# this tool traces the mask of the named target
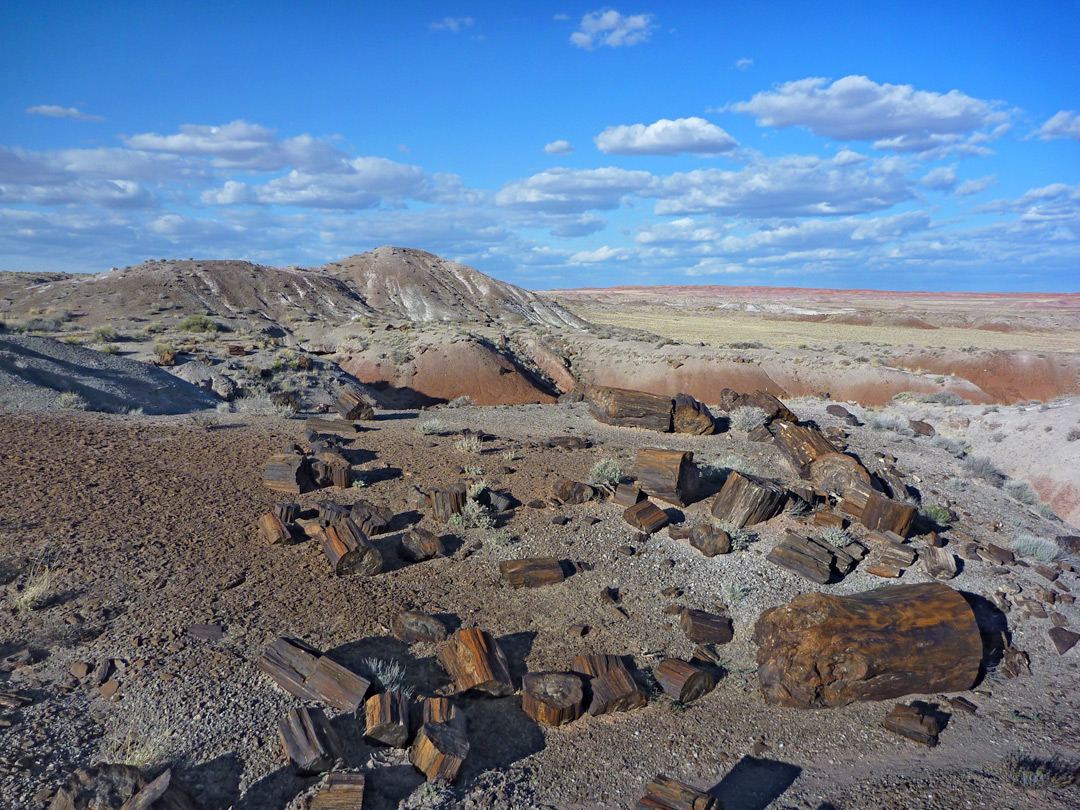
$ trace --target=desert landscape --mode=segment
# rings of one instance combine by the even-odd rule
[[[420,249],[387,246],[321,266],[284,268],[226,260],[164,259],[96,274],[0,272],[0,805],[14,809],[499,808],[728,808],[1072,808],[1080,801],[1080,607],[1080,295],[897,293],[754,287],[630,287],[528,291]]]

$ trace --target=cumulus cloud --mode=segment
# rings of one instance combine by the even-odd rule
[[[637,124],[608,127],[594,139],[597,146],[602,152],[621,155],[675,155],[681,153],[704,154],[718,154],[736,149],[737,141],[721,128],[699,117],[691,117],[673,120],[661,119],[651,125]]]
[[[980,193],[985,190],[991,185],[997,182],[997,174],[991,174],[984,177],[963,182],[955,191],[953,196],[958,197],[965,197]]]
[[[427,27],[431,30],[440,31],[449,31],[453,33],[458,33],[463,29],[472,26],[476,20],[470,17],[448,17],[438,21],[430,23]]]
[[[611,47],[632,46],[648,40],[654,27],[651,14],[623,15],[611,8],[585,14],[579,29],[571,35],[570,40],[573,44],[584,49],[591,50],[598,45]]]
[[[874,141],[875,148],[894,151],[919,152],[938,147],[955,145],[977,130],[1002,123],[1007,117],[998,103],[974,98],[954,89],[946,93],[917,90],[910,85],[879,84],[864,76],[851,75],[829,83],[825,78],[808,78],[779,85],[774,90],[757,93],[749,101],[732,104],[729,109],[754,116],[760,126],[779,128],[804,126],[817,135],[844,140]]]
[[[39,152],[17,148],[0,147],[0,202],[46,206],[73,205],[87,205],[108,208],[143,208],[157,205],[157,198],[151,191],[131,177],[102,175],[98,173],[73,170],[64,152]]]
[[[105,120],[102,116],[94,115],[85,113],[73,107],[64,107],[57,105],[38,105],[30,107],[25,111],[29,114],[60,118],[67,118],[87,122],[100,122]]]
[[[1057,113],[1043,124],[1034,134],[1040,139],[1046,141],[1063,138],[1069,138],[1080,141],[1080,116],[1074,111],[1063,111]]]
[[[619,248],[611,248],[607,244],[597,249],[585,251],[576,252],[569,257],[568,262],[572,264],[586,264],[606,262],[617,259],[626,254],[627,250]]]
[[[569,154],[574,152],[574,148],[567,140],[557,140],[547,144],[543,147],[543,151],[550,155],[556,155]]]
[[[619,207],[626,196],[649,188],[654,182],[653,175],[644,171],[633,171],[611,167],[590,170],[550,169],[527,178],[508,183],[495,195],[497,205],[556,214],[581,213],[592,209],[611,210]]]
[[[1080,237],[1080,185],[1070,185],[1062,183],[1057,183],[1029,190],[1018,198],[1012,199],[999,199],[972,209],[976,213],[1019,213],[1022,221],[1037,222],[1058,222],[1069,228],[1076,236]]]
[[[741,71],[745,71],[749,69],[753,64],[754,60],[750,58],[743,57],[735,61],[734,65],[737,69]]]
[[[940,191],[949,190],[955,187],[957,180],[955,167],[938,167],[931,170],[919,180],[919,184],[925,188]]]

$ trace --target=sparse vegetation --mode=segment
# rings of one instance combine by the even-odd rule
[[[962,458],[966,453],[968,448],[968,444],[965,440],[948,437],[938,434],[931,441],[931,446],[943,449],[952,455],[957,458]]]
[[[107,354],[114,355],[119,354],[120,350],[119,346],[114,343],[109,343],[102,347],[101,350],[102,352]]]
[[[923,504],[919,510],[919,514],[925,518],[939,525],[947,525],[951,520],[951,514],[948,508],[939,504]]]
[[[602,484],[614,487],[618,485],[622,478],[622,469],[618,460],[608,458],[596,462],[591,469],[589,475],[589,480],[591,483]]]
[[[111,326],[103,325],[92,330],[92,342],[97,343],[111,343],[117,341],[120,337],[118,330]]]
[[[17,324],[12,327],[13,331],[25,333],[49,333],[63,330],[64,326],[64,319],[55,318],[33,317],[21,323]]]
[[[480,529],[489,530],[495,528],[495,517],[491,510],[474,499],[470,498],[466,500],[462,512],[451,517],[447,524],[456,532],[461,532],[470,529]]]
[[[514,538],[512,534],[507,529],[502,529],[492,533],[489,537],[492,543],[501,546],[507,546],[512,545]]]
[[[481,443],[480,438],[475,434],[469,433],[459,437],[454,444],[455,449],[461,453],[479,453],[481,448]]]
[[[730,538],[732,551],[742,551],[747,549],[754,542],[759,538],[754,533],[744,528],[737,527],[727,521],[719,521],[718,525]]]
[[[216,424],[217,418],[217,412],[206,409],[194,411],[189,414],[189,419],[192,424],[205,430],[210,430]]]
[[[1034,505],[1039,503],[1038,496],[1032,488],[1027,482],[1013,479],[1006,482],[1003,488],[1006,493],[1022,503],[1028,505]]]
[[[931,404],[940,404],[949,407],[971,404],[955,393],[948,391],[940,391],[929,394],[917,392],[902,392],[894,395],[893,400]],[[941,382],[944,378],[936,378]]]
[[[914,431],[909,428],[906,424],[896,418],[877,416],[872,416],[867,419],[867,423],[873,430],[887,430],[892,431],[904,436],[915,436]]]
[[[1050,563],[1062,556],[1062,549],[1052,540],[1026,533],[1021,533],[1014,538],[1010,545],[1011,549],[1019,555]]]
[[[403,692],[409,700],[415,691],[413,687],[408,686],[406,680],[406,671],[401,664],[393,660],[388,661],[373,657],[369,657],[362,660],[361,667],[363,674],[383,691],[396,691]]]
[[[1080,429],[1076,428],[1071,428],[1066,435],[1066,441],[1072,442],[1080,439]]]
[[[289,419],[296,415],[296,409],[291,406],[280,404],[274,401],[269,393],[264,391],[250,392],[235,402],[236,410],[240,413],[258,416],[275,416],[285,419]]]
[[[989,458],[978,456],[966,457],[961,466],[963,470],[968,476],[981,479],[996,487],[1001,487],[1005,480],[1005,476]]]
[[[1045,759],[1023,754],[1012,754],[999,765],[999,772],[1004,780],[1016,787],[1032,790],[1059,790],[1072,786],[1073,774],[1076,770],[1075,766],[1070,766],[1057,758]]]
[[[749,587],[734,585],[730,583],[724,583],[721,590],[723,598],[728,605],[736,605],[742,602],[752,592]]]
[[[114,733],[110,738],[109,748],[112,760],[136,767],[142,770],[155,769],[167,763],[169,759],[166,742],[170,734],[161,732],[154,728],[149,729],[142,723],[129,725],[124,732]]]
[[[765,424],[768,420],[768,414],[761,408],[746,406],[737,408],[730,413],[730,428],[744,432],[749,432]]]
[[[179,329],[186,332],[203,333],[213,333],[219,331],[219,325],[213,320],[206,315],[198,314],[193,314],[184,319],[179,325]]]
[[[823,529],[820,535],[821,539],[830,544],[839,548],[843,548],[854,542],[854,538],[845,531],[836,527],[830,527]]]
[[[88,410],[89,404],[86,399],[77,393],[72,391],[67,391],[60,394],[57,399],[57,406],[64,409],[79,410]]]

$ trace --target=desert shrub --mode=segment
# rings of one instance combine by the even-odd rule
[[[1027,482],[1016,480],[1009,480],[1004,485],[1005,492],[1022,503],[1028,505],[1036,505],[1039,501],[1038,496],[1032,488]]]
[[[459,532],[475,528],[489,530],[495,528],[495,517],[490,509],[474,499],[468,498],[461,513],[453,515],[447,523],[455,532]]]
[[[820,538],[826,542],[839,548],[843,548],[851,544],[855,540],[845,531],[836,527],[829,527],[821,531]]]
[[[114,355],[119,354],[120,349],[118,345],[114,343],[109,343],[104,346],[101,349],[102,352],[107,354]]]
[[[1076,428],[1072,428],[1067,432],[1066,437],[1066,441],[1072,442],[1080,439],[1080,429]]]
[[[60,394],[57,399],[57,404],[60,408],[76,410],[86,410],[90,407],[86,399],[77,393],[72,391],[67,391]]]
[[[466,395],[462,395],[451,400],[443,406],[447,408],[453,408],[464,407],[472,404],[472,399]]]
[[[719,521],[717,526],[727,533],[731,541],[731,547],[732,551],[742,551],[747,549],[754,542],[759,539],[754,533],[742,527],[737,527],[733,524],[727,521]]]
[[[463,453],[479,453],[481,448],[481,440],[476,434],[470,433],[461,436],[455,443],[454,446],[457,451]]]
[[[206,315],[198,314],[193,314],[184,319],[179,325],[179,329],[183,331],[201,333],[211,333],[219,331],[219,325]]]
[[[489,537],[492,543],[501,546],[508,546],[513,544],[514,538],[510,531],[502,529],[492,533]]]
[[[15,330],[21,332],[53,332],[60,331],[64,328],[62,319],[53,318],[33,317],[16,326]]]
[[[1052,505],[1045,502],[1040,502],[1037,508],[1037,510],[1042,517],[1049,519],[1054,519],[1056,516]]]
[[[811,505],[800,497],[791,496],[785,505],[784,512],[793,517],[800,517],[808,514],[811,510]]]
[[[1061,548],[1052,540],[1022,532],[1014,538],[1010,544],[1011,549],[1019,555],[1047,562],[1051,562],[1059,558],[1062,554]]]
[[[154,343],[153,350],[157,355],[168,354],[176,354],[176,349],[172,344],[164,343]]]
[[[965,459],[962,464],[963,471],[971,477],[981,479],[994,486],[999,487],[1005,482],[1005,476],[989,458],[978,456],[972,456]]]
[[[914,432],[904,423],[897,419],[891,417],[871,416],[867,422],[870,427],[875,430],[889,430],[905,436],[915,436]]]
[[[400,691],[405,693],[410,699],[414,691],[412,687],[407,686],[405,668],[395,660],[387,661],[369,656],[361,661],[361,670],[367,677],[383,691]]]
[[[120,336],[118,330],[111,326],[104,325],[95,328],[92,332],[92,341],[96,343],[110,343],[118,340]]]
[[[16,613],[25,613],[39,608],[48,600],[53,584],[51,570],[48,565],[42,565],[39,560],[31,567],[26,582],[16,598],[14,606]]]
[[[1012,754],[999,765],[999,772],[1004,780],[1015,787],[1031,790],[1057,790],[1069,787],[1073,782],[1073,775],[1076,770],[1075,764],[1071,766],[1057,758],[1045,759],[1019,754]]]
[[[955,457],[962,458],[966,453],[968,446],[966,441],[941,435],[937,435],[931,441],[932,446],[943,449]]]
[[[611,486],[617,486],[621,480],[622,476],[622,471],[620,463],[615,459],[602,459],[594,464],[589,474],[589,479],[590,483],[605,484]]]
[[[742,602],[752,591],[749,587],[734,585],[730,583],[724,583],[721,590],[725,602],[729,605],[736,605]]]
[[[902,401],[932,404],[939,404],[947,406],[957,406],[971,404],[953,392],[945,391],[940,391],[929,394],[917,392],[901,392],[893,396],[894,401]]]
[[[443,433],[447,430],[447,425],[442,421],[438,419],[428,419],[415,425],[414,430],[421,435],[435,435]]]
[[[153,322],[143,327],[143,332],[147,335],[152,335],[159,334],[165,331],[165,326],[159,322]]]
[[[291,406],[278,403],[274,401],[268,392],[262,391],[250,392],[235,403],[237,412],[249,415],[264,416],[275,416],[285,419],[292,418],[296,413],[296,409]]]
[[[947,507],[937,504],[925,504],[919,510],[919,514],[939,525],[947,525],[951,520],[951,513]]]
[[[765,424],[769,418],[767,412],[760,408],[748,406],[743,406],[735,409],[730,415],[730,426],[734,429],[745,432],[749,432]]]

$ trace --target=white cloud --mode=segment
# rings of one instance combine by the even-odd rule
[[[239,181],[229,180],[220,188],[205,190],[200,196],[201,202],[207,205],[221,206],[234,205],[256,202],[255,195],[247,184]]]
[[[734,64],[737,69],[741,71],[745,71],[750,68],[754,64],[754,60],[750,58],[742,57],[744,58],[737,59]]]
[[[958,197],[962,197],[974,195],[986,190],[989,186],[997,182],[997,177],[995,173],[984,177],[963,182],[956,190],[953,196]]]
[[[732,104],[729,109],[754,116],[760,126],[784,128],[803,125],[816,135],[845,140],[874,141],[875,148],[896,151],[913,152],[958,144],[966,136],[982,128],[1002,123],[1007,117],[997,103],[974,98],[954,89],[945,94],[918,90],[909,85],[877,84],[864,76],[852,75],[834,81],[830,86],[825,78],[811,78],[785,83],[772,90],[755,94],[749,101]]]
[[[588,170],[550,169],[527,178],[508,183],[494,196],[497,205],[556,214],[581,213],[592,209],[607,210],[618,208],[626,196],[649,188],[654,182],[653,175],[644,171],[633,171],[612,167]]]
[[[612,47],[631,46],[648,40],[654,27],[651,14],[642,14],[625,16],[611,8],[584,15],[579,30],[571,34],[570,41],[577,46],[591,51],[596,45]]]
[[[567,140],[557,140],[547,144],[543,147],[543,151],[550,155],[556,155],[569,154],[574,152],[574,148]]]
[[[931,170],[919,180],[919,184],[925,188],[938,191],[949,190],[956,186],[957,179],[955,166],[938,167]]]
[[[973,213],[1019,213],[1022,221],[1035,222],[1059,222],[1072,231],[1076,236],[1080,237],[1080,185],[1070,185],[1062,183],[1056,183],[1030,190],[1017,199],[999,199],[972,209]]]
[[[661,119],[650,125],[639,124],[608,127],[594,139],[598,148],[605,153],[623,155],[675,155],[681,153],[704,154],[717,154],[733,150],[737,145],[737,141],[721,128],[699,117],[692,117],[673,120]]]
[[[570,15],[563,13],[556,13],[553,18],[556,21],[566,21],[570,19]]]
[[[576,252],[569,257],[568,262],[572,264],[586,264],[606,262],[619,259],[626,254],[627,250],[619,248],[612,248],[607,245],[594,250]]]
[[[1042,140],[1046,141],[1063,138],[1069,138],[1080,141],[1080,116],[1074,111],[1061,110],[1043,124],[1034,134]]]
[[[29,114],[46,116],[48,117],[67,118],[87,122],[100,122],[106,120],[101,116],[84,113],[73,107],[64,107],[57,105],[37,105],[30,107],[25,111]]]
[[[443,30],[458,33],[463,29],[472,26],[476,20],[470,17],[450,17],[448,16],[439,21],[430,23],[428,27],[429,29],[438,31]]]

